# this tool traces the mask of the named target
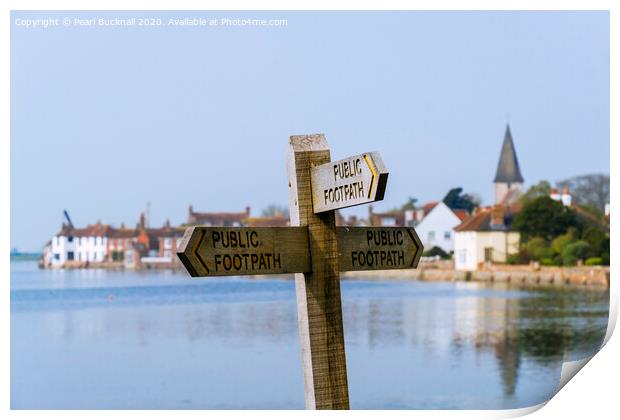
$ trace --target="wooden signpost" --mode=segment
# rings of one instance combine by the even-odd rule
[[[319,213],[376,201],[383,199],[387,182],[388,172],[378,152],[370,152],[338,161],[326,163],[311,169],[312,196],[314,213]]]
[[[310,259],[307,247],[308,239],[308,233],[306,228],[270,227],[255,228],[239,227],[208,227],[196,226],[187,229],[180,245],[179,257],[192,277],[261,274],[272,274],[302,272],[310,270]]]
[[[371,152],[332,163],[324,135],[290,136],[288,156],[288,172],[290,227],[253,228],[247,227],[212,227],[198,226],[187,228],[177,254],[192,277],[260,274],[295,273],[296,294],[304,376],[306,408],[311,409],[348,409],[349,405],[339,273],[345,271],[398,269],[416,268],[424,247],[412,227],[335,227],[335,209],[381,200],[385,191],[388,173],[379,153]]]
[[[407,269],[416,267],[421,256],[423,246],[414,229],[410,227],[338,227],[337,232],[339,256],[339,271],[385,270],[390,269]]]

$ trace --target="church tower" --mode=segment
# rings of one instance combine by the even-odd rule
[[[494,181],[495,197],[495,204],[499,204],[508,198],[508,193],[512,191],[522,193],[524,180],[521,173],[515,149],[509,125],[507,125],[496,173]]]

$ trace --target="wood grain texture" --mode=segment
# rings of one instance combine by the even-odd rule
[[[308,242],[308,232],[306,227],[217,227],[195,226],[187,229],[181,242],[177,255],[189,273],[193,277],[250,275],[259,274],[273,274],[303,272],[311,269]]]
[[[384,196],[387,183],[388,172],[379,153],[374,151],[353,156],[337,161],[330,162],[311,168],[313,207],[315,213],[319,213],[382,200]]]
[[[415,269],[423,252],[423,246],[414,228],[410,227],[338,227],[337,232],[339,256],[339,271],[355,271],[401,269]]]
[[[311,272],[296,273],[295,278],[299,327],[304,375],[306,409],[349,409],[349,402],[341,302],[337,240],[334,211],[317,214],[313,213],[311,182],[311,167],[330,162],[330,154],[325,137],[321,134],[290,137],[288,155],[289,205],[292,226],[307,226],[311,259]]]

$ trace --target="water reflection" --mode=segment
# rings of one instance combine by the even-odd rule
[[[33,272],[21,286],[19,272],[12,277],[11,306],[12,406],[23,408],[303,408],[303,389],[293,282],[282,280],[249,280],[235,279],[189,282],[185,277],[166,274],[147,282],[128,273],[113,278],[112,286],[101,279],[101,274],[84,271],[65,274],[72,278],[61,280],[61,273],[55,273],[53,286],[41,280],[37,285]],[[525,290],[466,283],[385,282],[378,281],[342,281],[346,348],[352,406],[358,408],[506,408],[526,406],[542,402],[552,394],[558,382],[561,362],[589,356],[600,348],[607,324],[609,296],[607,290]],[[52,389],[45,398],[30,391],[38,387]],[[81,365],[79,374],[66,367],[75,361]],[[256,381],[267,385],[257,390]],[[116,367],[110,373],[104,365]]]

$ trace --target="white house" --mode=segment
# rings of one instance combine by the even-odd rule
[[[85,228],[77,229],[67,225],[64,225],[59,233],[52,238],[51,243],[51,267],[60,267],[70,264],[76,264],[90,262],[101,262],[105,260],[107,255],[107,246],[109,226],[98,223],[95,225],[90,225]]]
[[[477,213],[460,225],[455,228],[454,249],[455,269],[470,271],[478,269],[482,263],[505,263],[509,255],[518,253],[519,249],[520,236],[519,232],[511,230],[511,223],[514,213],[498,204],[492,208],[481,209]]]
[[[418,235],[424,245],[424,250],[430,250],[433,246],[438,246],[448,253],[454,251],[454,246],[453,229],[460,224],[466,219],[467,213],[463,210],[452,210],[443,202],[438,202],[432,207],[421,221],[416,227]]]

